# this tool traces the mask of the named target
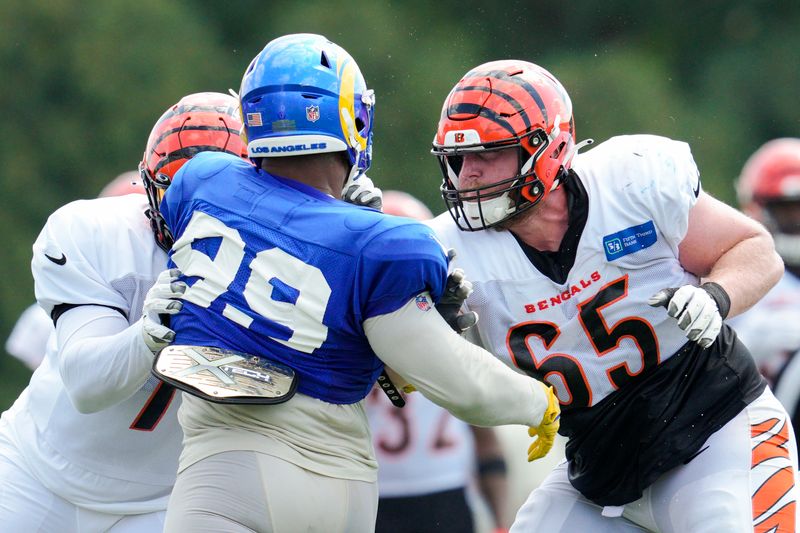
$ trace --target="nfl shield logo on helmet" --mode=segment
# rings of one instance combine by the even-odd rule
[[[312,122],[316,122],[320,117],[319,106],[314,105],[306,107],[306,116],[308,121]]]
[[[429,311],[431,308],[431,304],[426,295],[418,295],[415,299],[416,306],[423,311]]]

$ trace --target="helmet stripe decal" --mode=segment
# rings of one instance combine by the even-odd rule
[[[517,99],[506,93],[493,88],[491,90],[485,86],[468,86],[461,88],[456,92],[464,92],[472,90],[484,92],[500,97],[514,107],[518,114],[525,124],[525,131],[529,130],[531,126],[530,119],[524,108]]]
[[[462,102],[449,107],[447,110],[448,115],[464,113],[464,114],[479,115],[494,122],[511,133],[512,137],[517,135],[509,122],[492,110],[482,106],[479,104],[475,104]]]
[[[178,160],[189,159],[201,152],[208,151],[228,153],[237,157],[241,157],[242,155],[228,150],[222,149],[218,146],[202,145],[192,145],[169,153],[162,157],[154,169],[156,173],[162,168],[172,162]]]
[[[350,61],[345,61],[341,67],[340,77],[341,81],[339,97],[340,119],[342,130],[345,134],[345,141],[353,148],[362,151],[366,149],[367,139],[361,136],[355,125],[355,81],[357,72],[354,63]],[[353,123],[348,125],[345,121],[345,119],[341,114],[341,110],[345,110]],[[351,135],[353,140],[355,140],[358,146],[352,146]]]
[[[179,115],[186,113],[200,112],[201,113],[221,113],[236,117],[237,115],[236,111],[237,107],[229,106],[185,105],[179,105],[166,111],[155,124],[154,128],[166,120]]]
[[[496,71],[476,72],[469,73],[469,77],[489,77],[508,82],[525,90],[533,99],[535,101],[541,112],[545,122],[548,122],[548,116],[545,104],[541,96],[535,88],[529,83],[523,79],[514,76],[510,76],[507,72],[500,70],[494,70]]]
[[[152,143],[154,147],[158,147],[160,143],[171,135],[178,133],[182,131],[186,132],[197,131],[227,131],[229,134],[238,136],[240,131],[223,126],[191,126],[189,127],[179,127],[170,129],[165,131],[156,139]]]

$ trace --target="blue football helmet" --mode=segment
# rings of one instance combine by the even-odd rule
[[[371,163],[374,92],[369,90],[356,62],[344,49],[318,34],[292,34],[272,40],[252,61],[244,74],[239,93],[243,126],[242,136],[246,144],[250,158],[289,156],[345,151],[351,164],[345,188],[368,169]]]

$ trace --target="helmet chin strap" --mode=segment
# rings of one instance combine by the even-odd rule
[[[470,221],[480,221],[485,225],[490,225],[500,221],[513,212],[513,208],[508,191],[495,198],[488,200],[482,200],[479,202],[463,202],[463,209],[466,216]]]
[[[355,150],[355,160],[351,167],[342,189],[343,193],[352,185],[361,173],[359,166],[359,161],[361,157],[361,151],[360,146],[355,137],[356,128],[353,119],[346,108],[341,108],[340,113],[347,130],[347,134],[350,146]]]
[[[350,170],[342,188],[342,195],[349,188],[353,185],[358,177],[363,174],[360,170],[357,164],[353,164],[350,168]]]
[[[586,139],[574,145],[570,152],[567,154],[564,160],[564,164],[565,168],[570,164],[574,156],[578,154],[579,150],[585,147],[594,143],[594,139]]]

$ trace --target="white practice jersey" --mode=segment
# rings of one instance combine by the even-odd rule
[[[474,468],[474,441],[470,426],[418,393],[406,395],[406,405],[402,408],[394,407],[384,393],[376,387],[367,398],[366,406],[378,468],[378,483],[380,497],[410,497],[466,487],[470,481]]]
[[[789,357],[800,349],[800,286],[800,279],[787,271],[776,285],[748,311],[731,319],[729,323],[752,353],[762,372],[773,381]]]
[[[9,410],[3,413],[0,429],[19,449],[29,468],[46,487],[74,504],[102,512],[130,514],[164,510],[175,478],[182,434],[176,418],[178,397],[166,405],[156,405],[166,398],[153,395],[158,380],[151,378],[129,399],[93,414],[79,414],[69,399],[60,375],[57,346],[51,342],[42,365],[35,371],[28,386]],[[73,202],[57,210],[49,219],[34,245],[32,266],[38,303],[49,313],[59,305],[98,305],[116,309],[132,324],[139,320],[145,295],[166,265],[166,254],[157,247],[144,212],[147,206],[145,195],[135,195]],[[103,359],[106,354],[96,354],[108,373],[118,366]],[[100,374],[94,377],[99,384],[110,378]]]
[[[687,144],[653,135],[617,136],[574,158],[573,167],[588,196],[588,216],[578,243],[574,264],[561,284],[538,271],[510,232],[490,230],[474,232],[459,231],[447,212],[430,223],[445,246],[458,251],[454,266],[463,268],[475,289],[465,304],[479,315],[478,331],[482,345],[512,366],[541,377],[554,386],[564,408],[593,406],[636,376],[668,359],[688,340],[663,308],[652,308],[644,302],[659,289],[698,282],[696,277],[682,269],[678,259],[678,246],[688,230],[688,214],[699,194],[699,174]]]

